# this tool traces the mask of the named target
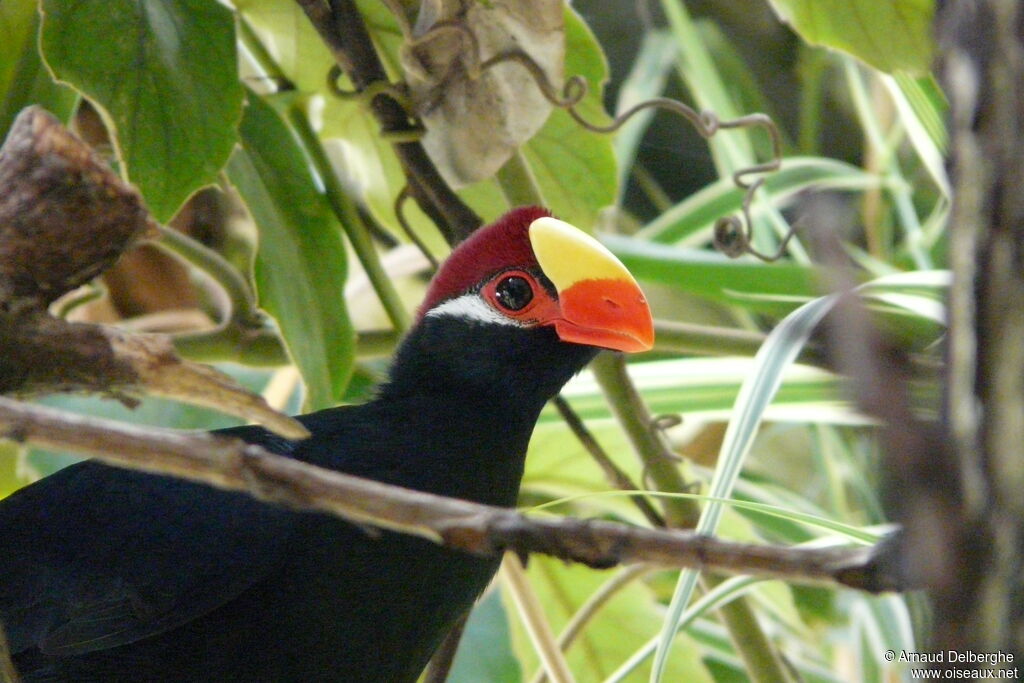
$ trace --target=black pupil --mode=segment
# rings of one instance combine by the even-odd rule
[[[496,291],[496,297],[499,303],[508,310],[516,311],[520,310],[530,303],[533,297],[533,292],[531,286],[525,278],[518,276],[509,276],[501,281],[497,286]]]

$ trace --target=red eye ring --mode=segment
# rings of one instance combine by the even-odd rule
[[[502,313],[509,316],[519,318],[525,315],[533,308],[539,293],[543,291],[533,275],[525,271],[519,270],[508,270],[497,274],[483,287],[482,292],[483,296],[492,306]]]
[[[495,311],[526,326],[551,325],[562,317],[558,302],[540,283],[535,275],[521,269],[510,269],[494,275],[480,290],[481,295]],[[502,285],[512,280],[524,281],[529,287],[531,295],[518,310],[505,304],[509,302],[507,293],[501,294]],[[518,282],[514,287],[521,288],[523,282]]]

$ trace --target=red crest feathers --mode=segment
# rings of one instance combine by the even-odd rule
[[[528,229],[533,221],[543,216],[551,216],[550,212],[543,208],[532,206],[513,209],[493,223],[478,230],[456,247],[444,263],[431,283],[424,301],[416,318],[422,318],[425,313],[444,301],[462,294],[484,281],[494,273],[510,268],[530,269],[538,265],[529,240]]]

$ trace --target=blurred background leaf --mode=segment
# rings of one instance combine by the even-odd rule
[[[900,70],[922,73],[929,70],[932,55],[931,22],[934,11],[934,0],[894,0],[883,2],[872,0],[817,0],[813,3],[802,0],[769,0],[783,21],[791,25],[808,43],[840,49],[853,55],[882,71],[891,73]]]

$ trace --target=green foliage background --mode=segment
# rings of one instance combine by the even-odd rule
[[[332,60],[294,1],[236,0],[229,6],[203,0],[118,0],[114,2],[0,1],[0,131],[26,104],[39,103],[69,122],[83,97],[99,111],[113,141],[112,162],[139,188],[156,217],[165,222],[199,189],[216,184],[246,206],[254,232],[240,232],[241,252],[229,255],[256,294],[266,327],[279,335],[303,382],[284,407],[297,411],[364,399],[384,366],[380,347],[366,344],[368,329],[404,330],[423,290],[424,278],[396,275],[386,264],[389,243],[367,229],[367,215],[392,241],[408,242],[392,208],[405,179],[388,141],[363,103],[331,97],[325,82]],[[706,143],[664,115],[644,114],[612,137],[585,131],[557,110],[519,152],[546,204],[563,218],[599,235],[647,288],[660,329],[656,352],[630,362],[631,377],[653,414],[680,414],[684,423],[664,434],[687,478],[741,503],[717,507],[692,491],[663,491],[703,502],[707,532],[738,540],[783,543],[868,543],[884,533],[876,470],[878,457],[869,422],[851,409],[836,375],[792,361],[801,352],[802,335],[765,337],[782,322],[806,336],[826,309],[818,272],[798,234],[779,263],[728,259],[710,247],[714,220],[739,210],[743,197],[730,176],[766,155],[765,137],[758,132],[724,131]],[[944,97],[929,72],[931,0],[812,2],[769,0],[770,5],[737,0],[692,14],[680,0],[662,0],[663,20],[641,27],[637,50],[626,55],[602,15],[623,11],[592,1],[566,7],[566,73],[585,76],[590,90],[579,111],[597,124],[643,98],[671,94],[728,119],[761,108],[777,117],[784,141],[784,159],[751,206],[756,248],[773,252],[813,191],[838,198],[852,226],[842,238],[879,324],[921,354],[929,354],[944,330],[945,226],[950,201],[942,164]],[[763,673],[747,669],[711,605],[744,597],[769,639],[805,681],[886,680],[904,673],[881,657],[886,649],[914,649],[926,632],[926,614],[914,596],[873,597],[773,581],[733,580],[708,593],[679,572],[653,571],[624,583],[584,627],[565,655],[578,681],[740,681]],[[552,410],[544,413],[532,443],[521,500],[523,510],[646,523],[626,497],[610,489],[598,467]],[[539,661],[514,607],[498,585],[474,613],[451,680],[536,681]],[[603,573],[534,557],[527,573],[556,634],[623,569]],[[585,372],[564,393],[617,464],[638,483],[646,474],[598,382]],[[148,399],[136,412],[91,399],[53,397],[46,402],[86,413],[183,428],[212,428],[229,422],[214,413]],[[781,45],[792,89],[780,95],[752,50],[735,42],[753,30],[735,18],[745,7]],[[9,491],[68,462],[68,456],[0,446],[0,490]],[[485,219],[497,218],[522,191],[502,174],[458,192]],[[399,78],[401,32],[381,3],[358,3],[393,78]],[[433,253],[448,249],[427,217],[410,207],[411,228]],[[268,385],[273,372],[224,366],[258,391]],[[252,362],[227,345],[193,355],[207,361]],[[934,412],[936,388],[921,386],[920,410]],[[288,81],[287,93],[275,93],[268,84]],[[610,71],[601,43],[621,67]],[[748,334],[738,346],[723,330]]]

